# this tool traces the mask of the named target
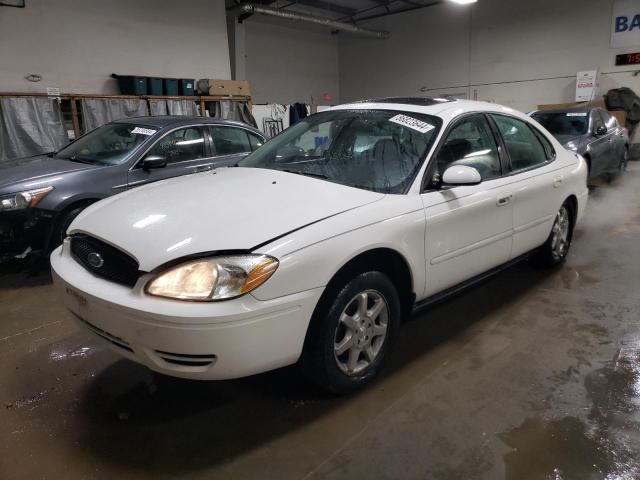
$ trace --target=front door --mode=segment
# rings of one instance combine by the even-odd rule
[[[166,158],[168,164],[164,167],[145,170],[140,162],[128,172],[128,186],[132,187],[168,178],[211,170],[214,162],[202,128],[191,126],[177,129],[167,134],[158,140],[145,155],[158,155]]]
[[[481,173],[482,181],[479,185],[449,187],[445,185],[438,189],[428,189],[421,195],[426,214],[427,228],[425,242],[427,281],[425,296],[432,295],[508,261],[511,254],[513,211],[512,194],[503,177],[501,156],[493,130],[484,114],[471,114],[457,121],[448,131],[435,155],[434,164],[429,166],[429,171],[442,175],[447,168],[454,165],[467,165],[475,168]]]

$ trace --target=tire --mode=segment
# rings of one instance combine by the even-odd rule
[[[566,260],[571,244],[575,219],[575,213],[572,206],[569,201],[565,201],[556,215],[552,229],[547,240],[538,253],[538,259],[543,266],[552,267],[562,264]]]
[[[62,213],[60,217],[57,220],[49,241],[48,248],[49,253],[62,244],[66,235],[66,231],[72,222],[88,205],[83,205]]]
[[[360,274],[319,304],[314,313],[303,351],[301,365],[305,374],[311,381],[335,394],[346,394],[362,388],[374,380],[383,366],[395,338],[401,317],[401,308],[398,292],[389,278],[381,272],[373,271]],[[370,314],[362,319],[364,310]],[[371,314],[375,306],[378,312]]]

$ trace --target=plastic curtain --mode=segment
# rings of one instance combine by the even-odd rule
[[[0,162],[6,161],[18,158],[32,156],[58,150],[69,142],[65,129],[61,109],[57,99],[41,97],[31,98],[0,98]]]
[[[81,99],[81,109],[85,133],[111,121],[130,117],[145,116],[149,115],[148,107],[146,100],[130,99]]]
[[[247,102],[240,102],[228,100],[221,100],[223,101],[208,102],[206,104],[211,116],[216,118],[236,120],[257,127],[256,121],[251,113]]]

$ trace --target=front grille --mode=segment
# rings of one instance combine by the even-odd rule
[[[71,254],[74,259],[88,270],[98,276],[107,280],[130,287],[134,286],[141,274],[139,267],[138,262],[125,253],[114,247],[102,241],[90,236],[77,234],[71,238]]]

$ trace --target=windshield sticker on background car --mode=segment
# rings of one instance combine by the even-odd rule
[[[156,130],[145,128],[139,127],[135,127],[132,131],[131,133],[136,134],[138,134],[150,136],[156,133]]]
[[[421,133],[425,133],[435,128],[435,126],[423,121],[414,118],[406,115],[399,114],[389,119],[389,121],[412,129],[417,131]]]
[[[588,113],[584,112],[570,112],[566,114],[566,116],[571,117],[586,117]]]

